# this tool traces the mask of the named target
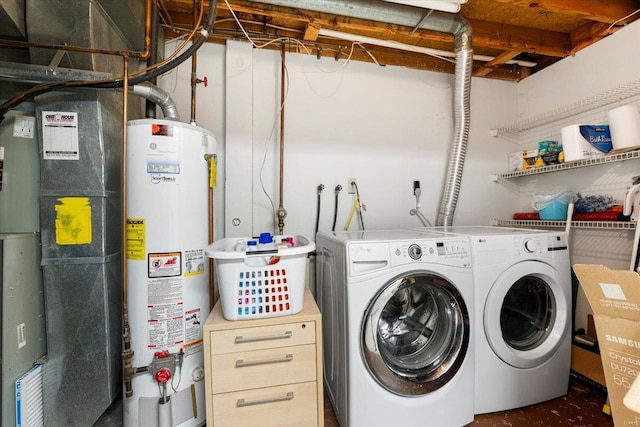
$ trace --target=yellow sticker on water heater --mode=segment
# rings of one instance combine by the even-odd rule
[[[126,258],[129,260],[133,260],[146,261],[146,249],[145,241],[146,237],[145,222],[145,218],[127,218],[126,233]]]

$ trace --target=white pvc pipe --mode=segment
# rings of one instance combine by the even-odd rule
[[[406,5],[452,13],[456,13],[460,11],[461,7],[461,3],[466,3],[467,0],[451,0],[447,1],[441,0],[385,0],[385,1],[393,3]]]
[[[417,53],[421,53],[426,55],[455,58],[456,54],[455,52],[440,50],[401,43],[389,40],[380,39],[348,33],[321,28],[319,32],[319,35],[356,42],[369,44]],[[530,61],[516,60],[511,60],[504,62],[507,64],[516,64],[525,67],[534,67],[538,64]],[[493,60],[495,57],[483,55],[473,54],[473,60],[488,62]]]

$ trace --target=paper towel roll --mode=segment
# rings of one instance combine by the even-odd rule
[[[564,158],[565,162],[596,157],[603,156],[604,152],[599,150],[594,144],[602,143],[605,139],[609,144],[607,152],[612,149],[609,127],[608,125],[576,125],[564,126],[561,130],[562,145],[564,153]],[[588,134],[589,140],[584,137]],[[582,132],[584,127],[585,136]],[[593,140],[593,143],[588,142]]]
[[[640,146],[640,111],[635,105],[626,105],[608,111],[608,117],[613,148],[615,150],[621,150],[628,149],[632,147]]]

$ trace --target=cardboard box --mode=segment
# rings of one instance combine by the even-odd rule
[[[522,151],[522,170],[526,170],[535,167],[536,160],[538,156],[538,151],[537,149],[534,149],[530,150],[526,150]]]
[[[640,277],[636,272],[625,270],[612,270],[601,265],[585,265],[577,264],[572,267],[593,310],[605,379],[615,426],[640,425],[640,413],[632,410],[624,404],[623,400],[640,372]]]
[[[513,152],[509,154],[509,157],[508,172],[512,172],[522,170],[523,162],[522,151],[516,151],[518,152]]]
[[[576,345],[572,345],[571,358],[571,369],[575,372],[601,385],[606,387],[605,377],[601,360],[600,355],[582,348]]]

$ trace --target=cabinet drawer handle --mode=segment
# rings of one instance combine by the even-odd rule
[[[287,331],[282,334],[270,335],[251,337],[236,336],[235,343],[244,343],[260,341],[266,341],[271,340],[291,338],[292,336],[292,331]]]
[[[267,359],[252,361],[236,360],[236,367],[244,367],[276,363],[289,362],[293,360],[293,355],[288,353],[285,357],[277,358]]]
[[[245,399],[238,399],[236,407],[244,407],[254,405],[273,403],[276,402],[292,400],[294,397],[294,392],[289,392],[286,396],[282,396],[278,397],[261,399],[250,401],[245,401]]]

